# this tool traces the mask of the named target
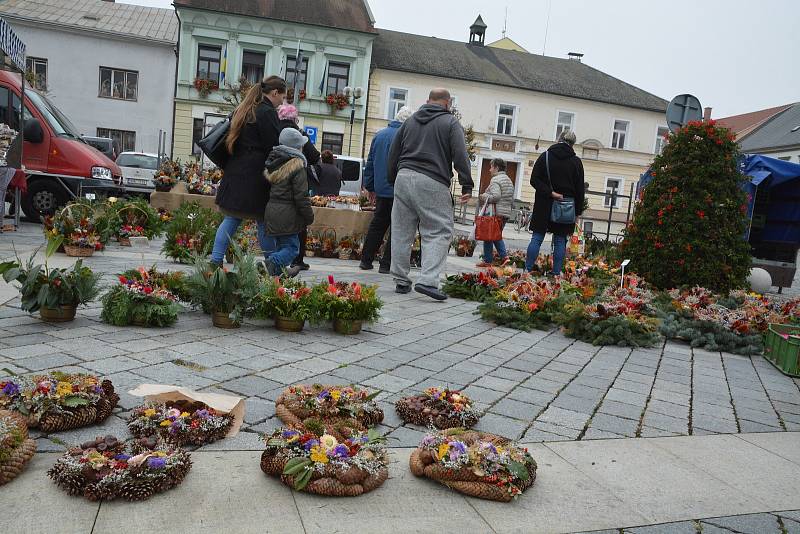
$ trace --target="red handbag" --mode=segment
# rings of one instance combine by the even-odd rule
[[[494,215],[491,216],[485,215],[488,202],[488,200],[484,205],[479,215],[475,217],[475,239],[480,241],[491,242],[502,240],[502,218]]]

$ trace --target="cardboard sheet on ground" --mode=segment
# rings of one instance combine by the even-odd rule
[[[230,414],[235,418],[226,437],[232,437],[237,434],[242,424],[245,411],[244,398],[234,396],[203,392],[197,392],[190,389],[172,385],[143,384],[127,393],[135,396],[144,397],[148,400],[156,402],[164,402],[182,400],[201,402],[221,413]]]

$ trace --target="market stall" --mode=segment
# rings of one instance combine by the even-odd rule
[[[176,211],[183,203],[197,203],[202,207],[218,211],[214,196],[201,194],[189,193],[187,186],[185,182],[179,182],[169,191],[155,191],[150,194],[150,205],[157,209],[163,209],[169,212]]]

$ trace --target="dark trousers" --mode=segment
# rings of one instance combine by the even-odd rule
[[[362,262],[368,264],[372,264],[378,249],[384,238],[384,236],[391,227],[391,219],[393,204],[393,198],[384,198],[378,197],[376,200],[376,207],[365,240],[362,256]],[[391,235],[386,241],[386,243],[380,263],[382,267],[390,268],[391,262]]]
[[[307,234],[307,227],[299,235],[300,245],[299,252],[297,256],[292,263],[294,265],[298,265],[304,262],[305,254],[306,250]]]

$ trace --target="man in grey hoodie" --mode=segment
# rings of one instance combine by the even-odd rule
[[[470,198],[474,184],[462,126],[450,111],[451,97],[447,89],[435,89],[430,92],[428,101],[400,128],[391,147],[388,164],[388,182],[394,185],[394,203],[392,211],[391,240],[392,253],[391,271],[396,283],[396,293],[407,293],[411,291],[410,266],[410,252],[418,228],[421,236],[422,254],[422,271],[414,290],[437,300],[444,300],[448,297],[439,290],[440,277],[445,265],[453,234],[453,201],[450,191],[453,169],[457,172],[462,191],[461,202],[465,202]]]

